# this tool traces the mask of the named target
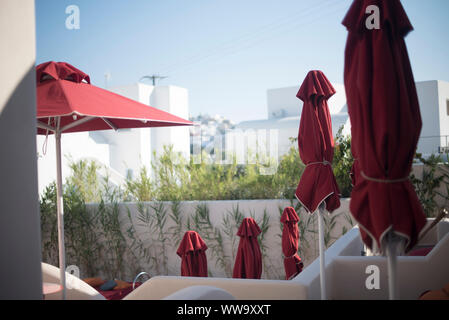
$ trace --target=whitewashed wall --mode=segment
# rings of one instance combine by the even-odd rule
[[[40,226],[37,187],[36,144],[35,136],[36,132],[36,86],[34,64],[35,66],[35,10],[34,1],[30,0],[17,1],[11,0],[1,0],[0,5],[0,69],[2,73],[0,80],[0,144],[1,155],[0,166],[0,300],[13,299],[42,299],[42,291],[40,232]]]
[[[147,271],[151,276],[162,275],[180,275],[181,258],[175,254],[186,228],[186,223],[190,217],[191,221],[199,204],[206,204],[210,213],[210,221],[214,228],[220,231],[223,239],[223,251],[226,257],[224,268],[217,260],[213,253],[214,241],[204,239],[209,248],[206,252],[208,262],[209,276],[216,277],[231,277],[239,239],[236,235],[238,225],[230,229],[232,236],[230,237],[225,234],[224,217],[238,207],[245,217],[254,216],[257,222],[261,220],[265,211],[269,218],[269,226],[262,242],[266,248],[264,254],[262,279],[285,279],[282,254],[281,237],[280,210],[291,204],[289,200],[238,200],[234,201],[190,201],[181,203],[181,208],[183,224],[181,231],[173,235],[176,225],[170,217],[172,213],[170,201],[163,203],[166,214],[166,223],[163,229],[167,238],[164,251],[161,247],[160,233],[154,231],[138,217],[146,208],[150,214],[154,214],[154,210],[150,207],[157,205],[153,202],[144,203],[144,209],[139,211],[138,205],[134,203],[120,204],[120,215],[122,230],[125,236],[131,226],[128,213],[132,220],[132,224],[136,229],[136,236],[145,246],[150,256],[156,258],[157,266],[154,259],[146,263],[144,258],[140,259],[141,266],[136,269],[135,260],[130,258],[128,265],[129,269],[126,273],[130,281],[139,271]],[[303,222],[311,219],[305,239],[300,245],[301,251],[300,255],[305,265],[309,265],[318,255],[318,240],[316,215],[311,216],[301,209],[298,213]],[[331,232],[332,239],[329,245],[352,227],[348,217],[349,199],[342,199],[341,207],[328,218],[335,217],[335,225]],[[207,237],[205,230],[196,230],[192,226],[191,230],[197,231],[203,238]],[[131,238],[127,238],[129,248],[133,246]],[[165,251],[166,261],[163,253]]]
[[[442,136],[440,140],[440,146],[445,146],[449,147],[449,137],[442,137],[449,135],[449,82],[442,81],[438,81],[439,116],[440,134]]]
[[[158,86],[154,88],[154,94],[152,94],[150,101],[150,105],[161,110],[168,112],[184,119],[189,119],[188,90],[180,87],[169,85],[171,86]],[[153,128],[151,137],[152,151],[156,152],[156,156],[163,154],[164,146],[172,145],[175,152],[180,152],[184,157],[188,158],[190,154],[190,136],[189,132],[190,128],[185,126],[177,127]]]

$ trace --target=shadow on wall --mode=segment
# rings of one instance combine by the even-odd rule
[[[0,299],[42,299],[41,245],[40,236],[40,220],[38,196],[36,138],[36,86],[34,65],[31,65],[10,95],[8,87],[14,79],[14,74],[8,79],[4,79],[0,84],[0,101],[6,101],[0,107],[0,134],[2,138],[0,144],[1,153],[0,162],[0,274],[0,281],[2,289],[0,293]]]

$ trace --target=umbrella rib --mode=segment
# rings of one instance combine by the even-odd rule
[[[110,127],[114,130],[116,131],[118,130],[117,126],[116,126],[108,119],[102,117],[101,119]]]
[[[37,127],[42,128],[40,129],[44,129],[54,132],[57,130],[55,128],[51,126],[40,121],[37,121]]]
[[[67,130],[82,124],[92,120],[96,118],[94,117],[87,116],[83,118],[76,121],[72,122],[68,124],[62,128],[61,127],[60,132],[63,132]]]

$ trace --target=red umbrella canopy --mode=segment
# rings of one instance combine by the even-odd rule
[[[385,252],[385,235],[390,232],[406,239],[406,251],[413,247],[426,221],[421,204],[409,179],[413,158],[419,137],[422,124],[415,84],[405,43],[404,37],[413,29],[403,8],[398,0],[365,0],[354,1],[343,22],[349,31],[346,45],[344,78],[348,108],[352,129],[352,146],[358,160],[359,174],[351,195],[350,211],[360,226],[363,240],[368,247],[375,251]],[[366,24],[366,7],[374,4],[379,10],[379,29],[367,29]]]
[[[177,255],[181,257],[181,276],[208,277],[207,266],[207,258],[205,252],[207,248],[206,244],[198,233],[194,231],[187,231],[184,236],[177,250]]]
[[[100,88],[90,84],[90,77],[80,70],[67,63],[50,61],[36,66],[37,88],[37,117],[40,124],[55,127],[54,118],[61,117],[60,128],[65,128],[64,132],[72,132],[127,128],[193,125],[193,123],[163,111]],[[41,127],[37,129],[39,134],[46,134],[47,130]],[[77,120],[86,119],[83,121]]]
[[[331,212],[340,206],[339,193],[339,189],[331,166],[333,158],[334,148],[334,142],[332,132],[332,126],[327,101],[336,91],[326,77],[321,71],[310,71],[307,75],[302,84],[297,95],[304,103],[301,115],[298,138],[299,151],[301,159],[306,166],[299,183],[296,192],[296,197],[305,208],[310,212],[314,212],[323,201],[325,201],[327,211]]]
[[[291,279],[301,272],[303,268],[303,264],[301,259],[297,253],[298,249],[299,237],[299,233],[298,226],[299,218],[294,208],[292,207],[286,207],[284,210],[280,220],[283,225],[282,240],[282,249],[284,257],[284,266],[287,280]]]
[[[355,186],[360,179],[360,169],[359,165],[358,158],[356,158],[356,155],[354,147],[351,144],[351,148],[354,160],[350,171],[351,182],[352,186]]]
[[[233,271],[233,278],[261,279],[262,271],[262,256],[259,244],[257,238],[261,231],[255,220],[252,218],[244,218],[237,233],[240,238],[236,259]]]

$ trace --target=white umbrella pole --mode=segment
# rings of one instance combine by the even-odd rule
[[[63,204],[62,174],[61,153],[61,134],[58,129],[55,133],[56,147],[56,162],[57,170],[56,193],[57,214],[58,230],[59,256],[60,279],[62,288],[62,299],[65,300],[66,298],[66,289],[65,266],[65,257],[64,234]]]
[[[387,246],[387,262],[388,276],[389,296],[389,300],[395,300],[398,298],[397,295],[396,279],[397,271],[397,261],[396,248],[396,244],[392,239],[392,237],[389,237],[389,240]]]
[[[325,261],[325,252],[324,229],[324,204],[321,204],[318,210],[318,219],[319,239],[319,243],[320,265],[320,278],[321,296],[321,300],[325,300],[327,299],[326,292],[326,284]]]

